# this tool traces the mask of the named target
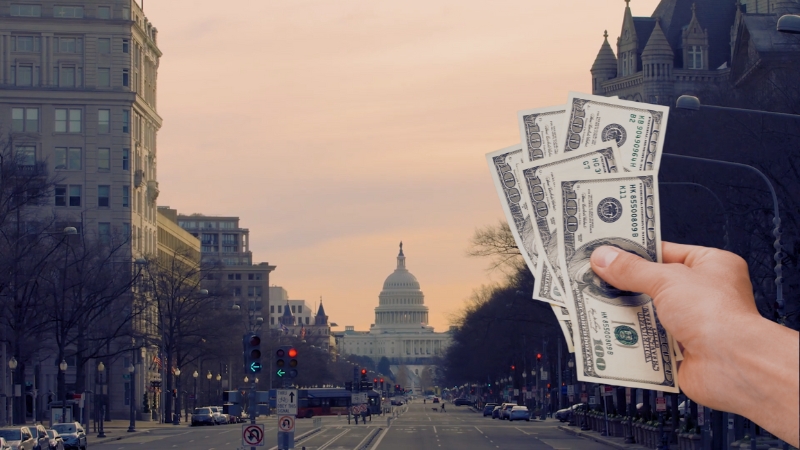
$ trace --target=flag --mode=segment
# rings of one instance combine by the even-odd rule
[[[157,367],[159,371],[162,367],[162,361],[158,354],[154,354],[153,359],[153,366]]]
[[[300,336],[300,340],[305,339],[306,331],[306,330],[303,324],[301,327]]]
[[[288,333],[289,331],[289,329],[283,324],[281,324],[281,329],[284,333]]]

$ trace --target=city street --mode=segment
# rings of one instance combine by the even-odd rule
[[[559,422],[551,418],[546,421],[516,422],[493,420],[464,406],[456,407],[449,404],[446,413],[432,411],[433,405],[419,402],[409,405],[408,411],[394,421],[387,430],[385,417],[374,416],[373,421],[363,425],[347,424],[346,418],[322,417],[322,430],[297,441],[296,449],[319,450],[369,449],[384,450],[433,449],[566,449],[589,450],[610,448],[600,444],[568,434],[556,428]],[[241,448],[241,425],[190,428],[186,427],[156,429],[131,437],[92,446],[106,450],[128,450],[146,448],[155,450],[179,448],[232,450]],[[264,449],[273,449],[276,443],[276,425],[272,419],[265,420],[267,441]],[[297,437],[313,430],[313,420],[302,419],[297,421]]]

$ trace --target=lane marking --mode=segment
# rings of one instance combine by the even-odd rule
[[[329,447],[334,442],[345,434],[346,434],[351,430],[349,429],[345,429],[345,430],[318,448],[318,450],[323,450]]]
[[[477,431],[483,435],[484,433],[476,426],[474,426]]]

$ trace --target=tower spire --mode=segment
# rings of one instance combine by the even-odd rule
[[[400,248],[399,253],[397,259],[397,269],[405,269],[405,257],[403,251],[403,245],[402,240],[399,245]]]

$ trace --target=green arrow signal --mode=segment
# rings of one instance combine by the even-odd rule
[[[261,369],[261,364],[257,362],[253,362],[252,364],[251,362],[250,368],[252,372],[255,372]]]
[[[286,373],[283,369],[279,369],[277,372],[277,374],[279,377],[283,377]]]

